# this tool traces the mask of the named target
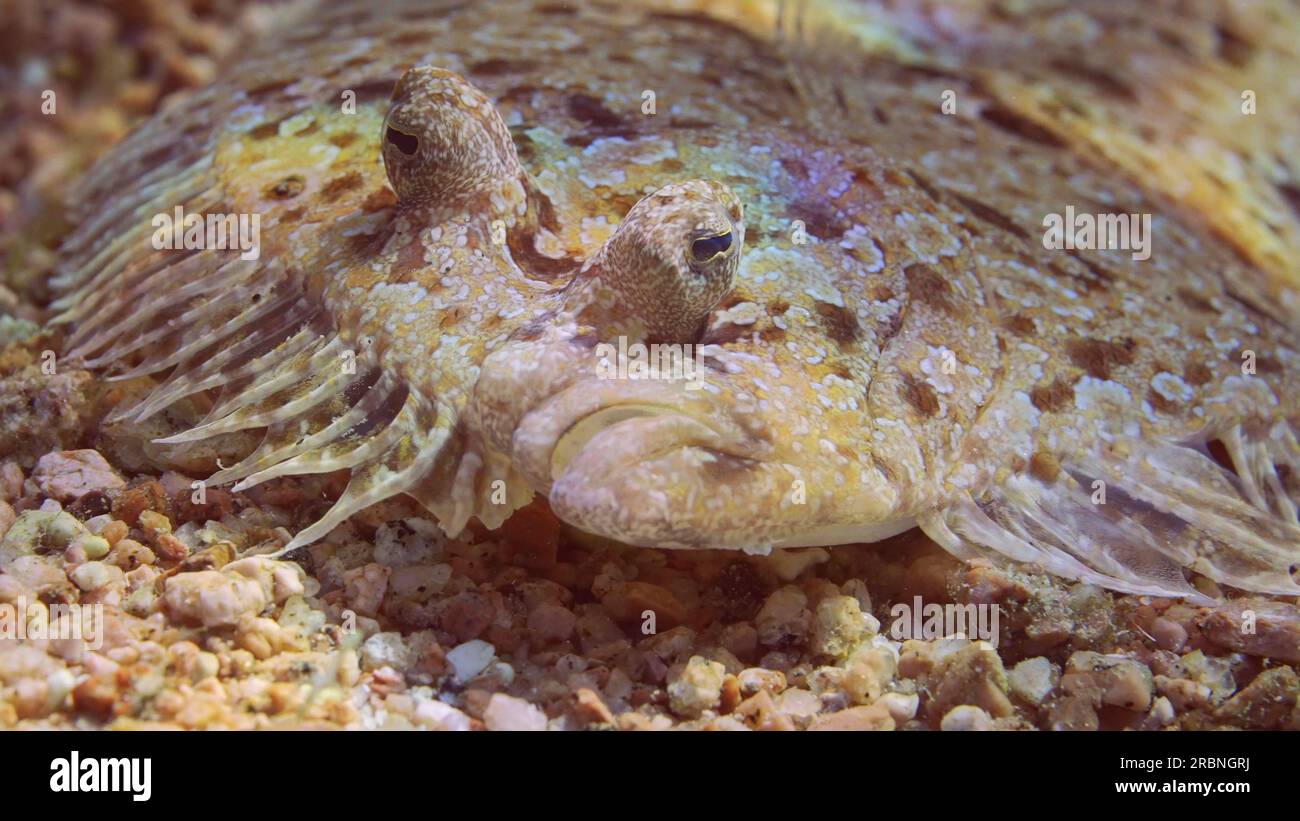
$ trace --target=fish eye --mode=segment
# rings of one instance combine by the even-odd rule
[[[419,139],[415,136],[397,130],[389,126],[386,130],[386,140],[407,156],[412,156],[417,152],[419,144]]]
[[[691,250],[693,259],[697,262],[707,262],[716,256],[726,252],[731,247],[733,239],[731,231],[719,235],[697,239],[692,243]]]

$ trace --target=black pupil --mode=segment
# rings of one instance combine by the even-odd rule
[[[731,245],[733,235],[729,232],[721,235],[697,240],[692,244],[692,253],[696,261],[705,262],[718,254],[726,251]]]
[[[415,154],[418,148],[418,138],[414,136],[396,130],[388,126],[386,133],[387,140],[403,153],[409,156]]]

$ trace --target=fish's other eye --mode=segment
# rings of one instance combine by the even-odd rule
[[[419,144],[419,140],[416,136],[404,133],[395,129],[390,126],[386,130],[386,139],[390,143],[405,155],[412,156],[417,152]]]
[[[691,248],[692,257],[697,262],[706,262],[718,255],[726,252],[731,246],[733,239],[731,231],[724,234],[698,239],[693,242]]]

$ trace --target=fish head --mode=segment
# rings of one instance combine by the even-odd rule
[[[803,204],[816,199],[807,182],[773,174],[774,152],[750,151],[754,144],[779,145],[776,134],[756,133],[721,155],[680,143],[661,172],[668,178],[689,169],[726,171],[660,187],[634,204],[552,309],[535,318],[485,360],[475,391],[474,415],[485,434],[570,525],[626,543],[654,547],[763,549],[879,540],[907,528],[953,456],[952,421],[968,422],[974,413],[966,371],[943,377],[944,396],[924,381],[927,368],[939,375],[944,338],[967,359],[966,345],[988,338],[976,304],[961,319],[940,303],[959,301],[958,288],[978,300],[967,260],[922,251],[934,264],[917,266],[915,226],[899,218],[921,201],[876,160],[861,159],[872,185],[847,194],[833,226],[823,225]],[[546,186],[562,215],[570,207],[590,220],[603,207],[553,180]],[[838,186],[852,159],[835,154],[824,172],[825,185]],[[878,202],[862,201],[864,191],[878,192]],[[941,229],[936,242],[955,246]],[[887,262],[885,248],[899,249]]]

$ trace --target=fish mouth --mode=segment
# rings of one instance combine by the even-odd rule
[[[755,427],[753,419],[734,416],[704,390],[677,394],[673,386],[625,382],[614,384],[587,380],[560,391],[523,416],[514,428],[510,458],[537,490],[545,493],[556,516],[574,527],[634,546],[683,549],[738,549],[762,554],[773,548],[877,540],[912,525],[908,522],[882,522],[863,510],[870,523],[835,524],[822,522],[826,515],[841,521],[843,513],[805,502],[796,489],[811,481],[808,471],[782,458],[769,433]]]
[[[632,545],[656,547],[745,547],[749,539],[727,526],[736,519],[730,503],[757,494],[770,495],[785,468],[762,460],[751,437],[734,428],[726,417],[671,400],[661,388],[642,389],[625,383],[612,390],[585,382],[558,393],[519,420],[512,441],[512,458],[521,471],[548,496],[556,516],[576,527]],[[751,527],[757,517],[746,517]]]

